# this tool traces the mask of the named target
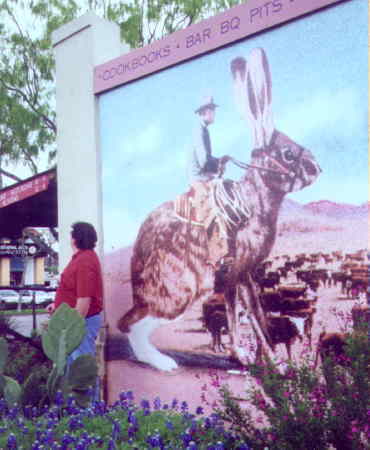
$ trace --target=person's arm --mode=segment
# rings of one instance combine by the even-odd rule
[[[86,317],[88,312],[91,300],[91,298],[89,297],[79,297],[81,298],[77,298],[76,303],[75,310],[80,313],[80,315],[84,318]]]
[[[200,171],[203,171],[205,166],[207,162],[207,153],[202,136],[202,128],[198,128],[196,134],[194,138],[193,151],[193,159],[194,159],[193,163],[195,163]]]

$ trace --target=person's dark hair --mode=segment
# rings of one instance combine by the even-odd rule
[[[90,249],[94,249],[97,241],[97,234],[94,227],[90,223],[84,222],[77,222],[72,225],[71,237],[75,240],[75,244],[78,249],[83,250]]]

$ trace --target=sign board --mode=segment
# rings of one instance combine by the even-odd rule
[[[94,74],[95,93],[100,93],[138,78],[215,49],[298,17],[343,0],[312,0],[308,1],[296,0],[275,0],[267,2],[263,0],[250,0],[244,4],[238,5],[223,13],[197,24],[174,33],[169,36],[146,47],[135,50],[118,58],[96,67]]]
[[[17,183],[16,187],[10,187],[0,192],[0,208],[6,207],[12,204],[47,190],[49,185],[50,180],[55,176],[52,174],[44,174],[30,179],[24,182]]]
[[[0,257],[31,257],[42,256],[46,254],[40,251],[38,247],[34,244],[27,243],[23,244],[17,242],[11,241],[7,243],[0,243]]]

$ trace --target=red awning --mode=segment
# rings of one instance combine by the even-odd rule
[[[28,227],[57,227],[57,198],[56,175],[56,169],[51,169],[0,190],[0,237],[17,238],[21,236],[23,228]]]
[[[55,173],[47,172],[25,180],[19,182],[15,185],[10,186],[0,191],[0,208],[6,207],[13,203],[20,201],[44,191],[48,190],[49,182],[55,177]]]

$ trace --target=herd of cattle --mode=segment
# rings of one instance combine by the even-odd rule
[[[340,251],[329,253],[298,254],[294,257],[283,255],[265,261],[255,270],[253,277],[258,287],[259,299],[265,312],[267,321],[270,338],[273,348],[278,344],[284,344],[286,348],[288,357],[291,358],[291,347],[296,340],[302,341],[306,337],[309,345],[312,350],[312,331],[315,315],[318,309],[318,298],[319,288],[326,288],[337,287],[336,295],[351,300],[366,298],[369,278],[366,250],[360,250],[356,252],[344,254]],[[202,318],[204,326],[210,333],[212,337],[212,347],[215,352],[225,352],[226,348],[222,343],[222,335],[227,333],[228,328],[224,292],[227,281],[227,267],[223,266],[216,274],[215,293],[208,301],[203,304],[203,313]],[[326,347],[330,346],[330,341],[345,340],[339,333],[329,333],[321,332],[318,343],[317,354]],[[359,306],[356,301],[352,309],[352,315],[355,325],[361,319],[369,320],[369,305]],[[239,316],[242,324],[243,311]]]

